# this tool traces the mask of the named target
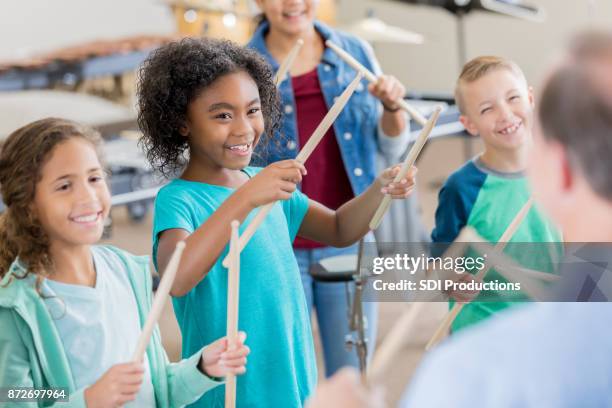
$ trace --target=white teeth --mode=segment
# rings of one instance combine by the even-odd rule
[[[499,131],[500,134],[507,135],[516,132],[520,126],[520,124],[515,124]]]
[[[84,223],[92,222],[97,220],[98,216],[98,214],[91,214],[93,215],[83,216],[73,218],[74,221]]]
[[[239,144],[241,145],[237,145],[229,146],[230,151],[231,150],[245,152],[250,148],[250,144]]]
[[[287,15],[285,16],[292,17],[296,17],[302,14],[302,12],[288,12],[283,14]]]

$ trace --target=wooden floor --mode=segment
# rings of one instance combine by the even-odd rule
[[[418,184],[424,222],[429,229],[433,226],[434,215],[437,204],[437,193],[441,184],[451,171],[458,168],[464,161],[463,152],[464,142],[458,138],[436,140],[429,143],[417,164],[419,169]],[[413,332],[407,334],[404,348],[395,359],[396,365],[390,369],[384,380],[389,404],[394,407],[423,356],[425,344],[439,323],[447,308],[446,304],[437,304],[433,303],[426,306],[422,315],[417,318]],[[127,213],[123,208],[113,209],[113,234],[109,242],[136,254],[151,254],[151,213],[142,223],[135,223],[129,220]],[[161,318],[160,325],[164,345],[171,360],[175,361],[179,358],[181,345],[180,332],[169,302]],[[377,346],[385,341],[385,336],[401,314],[412,305],[403,303],[381,303],[379,310],[379,336]],[[316,322],[314,322],[318,364],[322,364],[320,349],[316,331]],[[474,145],[475,152],[478,148],[478,141]]]

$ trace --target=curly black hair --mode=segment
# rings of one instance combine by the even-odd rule
[[[258,88],[264,120],[266,135],[275,135],[280,128],[281,113],[279,96],[273,78],[272,70],[265,60],[254,51],[238,45],[230,41],[205,38],[187,38],[165,45],[153,51],[139,69],[138,94],[138,123],[143,135],[140,142],[152,167],[167,177],[173,177],[186,163],[184,154],[188,147],[187,139],[179,133],[179,129],[186,124],[187,106],[207,87],[220,77],[235,72],[244,71],[252,77]]]

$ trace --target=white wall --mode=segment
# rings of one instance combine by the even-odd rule
[[[131,35],[175,32],[174,19],[168,6],[164,5],[162,0],[0,0],[0,60],[24,57],[38,51],[45,51],[86,41],[104,38],[115,38]]]
[[[521,65],[530,81],[537,84],[554,52],[564,45],[565,41],[575,30],[590,26],[600,26],[612,28],[612,0],[525,0],[526,3],[538,4],[546,9],[548,15],[546,22],[538,24],[492,14],[476,12],[467,16],[466,21],[467,58],[484,54],[496,54],[511,58]],[[338,16],[345,22],[364,17],[368,9],[372,9],[377,17],[391,24],[424,34],[427,42],[422,46],[382,44],[374,46],[384,71],[398,76],[407,86],[420,90],[451,91],[459,71],[456,41],[456,26],[454,16],[445,10],[424,6],[404,4],[396,1],[372,0],[340,0]]]

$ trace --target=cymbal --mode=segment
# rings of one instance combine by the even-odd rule
[[[347,32],[355,35],[369,42],[382,42],[408,44],[422,44],[424,41],[424,36],[420,34],[398,27],[389,25],[377,18],[369,17],[357,21],[343,28]]]
[[[534,22],[543,22],[546,18],[546,14],[544,9],[536,5],[528,5],[519,0],[480,0],[481,6],[485,10],[517,18]]]
[[[546,18],[546,13],[543,8],[535,4],[530,4],[526,3],[522,0],[395,0],[403,3],[436,7],[441,7],[449,11],[454,14],[463,14],[474,10],[478,10],[495,13],[520,19],[535,22],[543,22]]]

